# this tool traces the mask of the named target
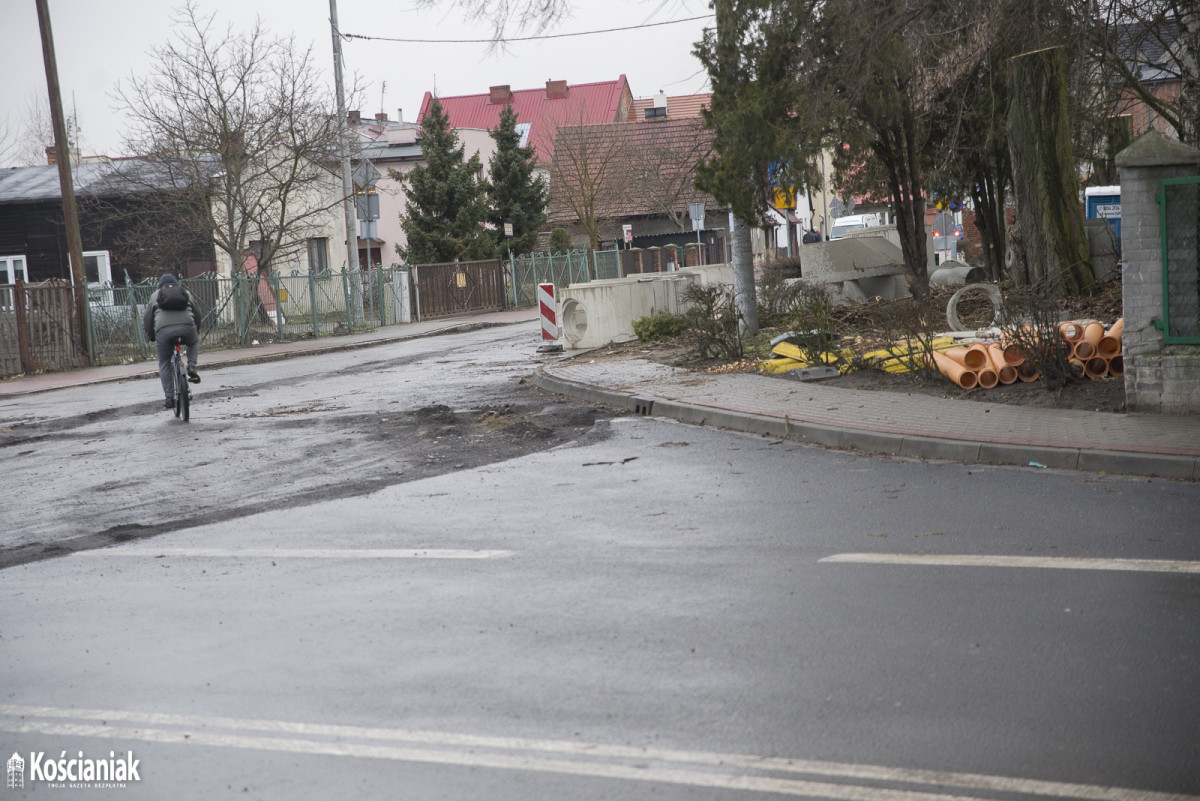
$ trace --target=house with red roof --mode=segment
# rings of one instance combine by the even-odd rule
[[[553,159],[554,141],[557,129],[564,125],[586,125],[627,120],[634,102],[626,76],[622,74],[617,80],[569,85],[566,80],[548,80],[543,88],[514,90],[508,85],[491,86],[488,93],[438,98],[453,128],[492,130],[498,125],[501,111],[508,104],[517,115],[518,129],[525,133],[522,144],[534,147],[538,165],[547,170]],[[427,91],[422,102],[417,122],[424,120],[434,96]]]

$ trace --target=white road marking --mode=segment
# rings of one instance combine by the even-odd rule
[[[815,797],[874,801],[981,801],[975,797],[928,791],[828,783],[760,775],[767,772],[824,776],[847,781],[885,781],[973,791],[998,791],[1057,798],[1097,801],[1200,801],[1200,797],[1131,789],[967,774],[759,756],[613,745],[598,743],[470,735],[441,732],[224,717],[0,704],[0,731],[143,741],[147,742],[356,757],[564,774]],[[354,739],[389,743],[383,744],[346,742]],[[693,769],[692,765],[723,771],[715,772]],[[732,768],[759,773],[732,773]],[[489,754],[478,749],[511,752]],[[649,767],[648,761],[668,764]],[[612,760],[634,760],[633,765]]]
[[[1159,560],[1145,559],[1115,559],[1064,557],[1036,557],[992,555],[908,554],[865,553],[843,553],[822,558],[818,562],[829,563],[953,566],[1031,568],[1178,573],[1191,574],[1200,573],[1200,561]]]
[[[514,552],[507,550],[421,549],[320,549],[224,548],[166,548],[117,546],[108,548],[79,551],[74,556],[97,557],[137,557],[146,558],[169,557],[307,559],[480,559],[501,558],[509,556]]]

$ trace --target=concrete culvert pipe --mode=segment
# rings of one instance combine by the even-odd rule
[[[990,302],[993,308],[993,319],[990,325],[995,326],[1000,325],[1002,317],[1001,308],[1002,298],[998,287],[988,284],[977,283],[967,285],[956,291],[947,304],[946,316],[948,325],[952,331],[962,331],[969,330],[960,321],[957,310],[960,299],[967,293],[982,293]]]
[[[934,285],[963,285],[980,283],[987,280],[987,273],[983,268],[970,266],[962,262],[951,260],[943,263],[929,275],[929,284]]]
[[[587,332],[587,316],[586,307],[576,299],[568,298],[563,303],[561,313],[561,321],[563,333],[563,337],[572,348],[581,341]]]

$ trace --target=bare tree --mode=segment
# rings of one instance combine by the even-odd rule
[[[688,208],[690,203],[701,201],[712,204],[712,197],[696,188],[695,180],[697,164],[712,154],[713,132],[705,128],[703,120],[697,118],[626,124],[621,131],[626,137],[638,196],[649,205],[649,212],[666,216],[681,231],[692,230]]]
[[[416,5],[420,10],[435,9],[444,11],[448,6],[460,8],[468,17],[489,20],[493,26],[493,41],[501,46],[509,31],[543,31],[569,14],[571,4],[566,0],[452,0],[451,4],[440,0],[417,0]]]
[[[116,88],[115,99],[131,121],[126,150],[142,155],[134,169],[125,169],[121,178],[153,192],[175,224],[210,236],[216,248],[227,256],[232,270],[242,269],[242,254],[254,243],[260,274],[269,271],[272,262],[293,255],[336,214],[343,199],[335,168],[341,131],[327,87],[323,85],[309,49],[300,49],[293,39],[273,37],[258,22],[248,31],[218,30],[213,16],[200,16],[194,3],[176,10],[177,33],[173,39],[150,50],[156,61],[148,74],[132,76]]]
[[[620,135],[621,124],[577,124],[560,126],[555,138],[553,159],[550,170],[551,217],[561,217],[567,212],[575,218],[588,236],[590,250],[596,250],[605,225],[623,212],[635,175],[626,139]]]
[[[1105,63],[1117,76],[1121,92],[1111,113],[1126,114],[1137,103],[1142,103],[1183,142],[1200,141],[1200,11],[1193,0],[1076,0],[1072,4],[1093,45]]]
[[[0,166],[15,166],[16,155],[19,148],[19,139],[7,116],[0,121]]]

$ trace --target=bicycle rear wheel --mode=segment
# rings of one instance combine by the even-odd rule
[[[174,413],[177,418],[181,416],[182,407],[181,398],[183,390],[183,384],[181,381],[181,369],[179,353],[177,348],[172,358],[172,371],[174,387]]]
[[[186,369],[177,345],[173,360],[174,366],[175,400],[175,415],[186,422],[190,419],[190,391],[188,385]]]

